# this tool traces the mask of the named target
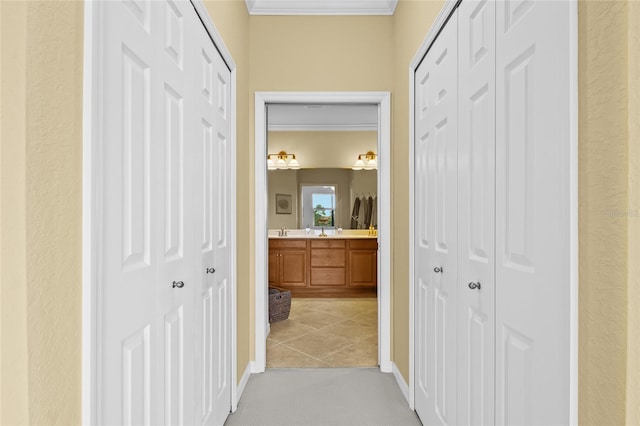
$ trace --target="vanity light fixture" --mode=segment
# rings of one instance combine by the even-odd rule
[[[366,154],[359,154],[357,160],[354,164],[352,168],[354,170],[372,170],[377,169],[377,154],[369,150]]]
[[[296,158],[295,154],[288,153],[284,151],[281,151],[277,154],[267,154],[267,166],[268,170],[287,169],[291,169],[296,170],[300,169],[300,165]]]

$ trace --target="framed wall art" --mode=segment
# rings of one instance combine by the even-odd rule
[[[289,194],[275,194],[276,214],[292,214],[292,202],[291,204],[292,196]]]

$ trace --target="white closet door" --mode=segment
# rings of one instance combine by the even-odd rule
[[[432,56],[427,56],[416,71],[415,78],[415,142],[414,153],[415,187],[414,202],[416,233],[414,252],[415,275],[414,310],[415,314],[414,339],[414,356],[415,410],[421,418],[425,419],[428,413],[434,411],[433,395],[434,379],[434,353],[430,346],[434,341],[434,329],[432,319],[433,297],[434,293],[431,260],[431,248],[433,244],[433,230],[429,223],[433,215],[433,182],[429,180],[429,157],[433,150],[431,135],[431,118],[432,100],[430,96],[433,81]]]
[[[196,139],[199,145],[198,151],[197,168],[203,176],[202,183],[194,192],[200,198],[197,217],[202,225],[198,240],[199,268],[197,273],[202,283],[198,291],[198,311],[199,332],[197,372],[203,379],[196,402],[200,423],[208,425],[222,425],[231,410],[230,374],[231,370],[230,325],[230,270],[231,250],[229,238],[229,218],[233,210],[229,202],[230,190],[229,174],[232,167],[230,144],[231,119],[230,100],[230,72],[217,51],[209,40],[204,28],[200,25],[197,48],[197,70],[198,98],[196,102],[199,134]]]
[[[157,233],[163,245],[159,254],[158,307],[161,318],[160,340],[163,346],[158,362],[158,374],[164,381],[161,387],[164,391],[164,424],[195,424],[193,403],[195,386],[201,379],[196,379],[193,358],[195,351],[195,295],[200,282],[193,265],[197,260],[194,206],[197,195],[192,189],[202,177],[194,172],[196,154],[195,143],[198,134],[195,103],[197,94],[196,75],[196,49],[190,41],[197,37],[197,28],[201,25],[190,2],[167,0],[152,6],[162,11],[159,24],[162,36],[156,39],[160,71],[157,90],[162,94],[162,99],[153,107],[158,108],[154,121],[159,137],[153,148],[161,159],[157,182],[162,182],[161,209],[153,213],[160,216],[161,223]]]
[[[164,381],[158,366],[164,348],[160,343],[163,333],[157,307],[158,295],[162,287],[172,288],[171,281],[159,280],[158,268],[160,254],[165,252],[165,241],[157,231],[161,228],[164,214],[161,196],[164,186],[156,184],[162,165],[164,142],[160,127],[156,125],[158,105],[164,105],[160,68],[156,51],[161,35],[162,9],[149,4],[129,2],[102,2],[105,41],[102,103],[104,112],[100,145],[104,180],[102,202],[103,226],[99,294],[100,299],[98,328],[99,342],[99,383],[98,424],[163,424]]]
[[[497,3],[497,58],[496,175],[497,181],[496,192],[496,423],[506,425],[569,424],[569,349],[570,341],[569,318],[569,167],[569,16],[570,2],[529,1],[525,2],[501,1]]]
[[[416,188],[416,220],[419,225],[419,237],[416,243],[416,278],[417,288],[415,313],[418,319],[416,326],[416,409],[424,424],[456,424],[456,373],[457,319],[456,315],[457,293],[457,73],[457,11],[435,41],[416,75],[416,169],[421,180]]]
[[[494,423],[494,369],[495,281],[494,277],[495,199],[495,2],[484,0],[464,0],[459,7],[458,27],[459,31],[459,103],[458,234],[458,410],[458,423],[468,425],[489,425]]]
[[[97,424],[201,424],[204,418],[195,411],[201,404],[211,408],[207,418],[210,424],[223,424],[230,407],[229,382],[230,372],[228,266],[230,249],[226,235],[231,206],[226,201],[229,181],[220,175],[220,162],[224,163],[224,175],[231,166],[228,148],[229,127],[217,118],[222,114],[229,122],[229,75],[190,2],[182,0],[144,1],[125,0],[121,2],[100,2],[95,6],[101,13],[99,38],[103,52],[99,81],[99,112],[103,118],[99,129],[98,158],[103,190],[98,196],[102,214],[101,245],[98,252],[98,391]],[[223,284],[215,284],[203,266],[212,266],[219,261]],[[208,316],[203,322],[201,293],[211,295]],[[205,104],[204,75],[208,75],[211,100]],[[206,378],[201,368],[203,352],[210,362]],[[209,332],[207,352],[202,347],[203,326]],[[208,72],[202,63],[205,49],[212,65]],[[208,400],[202,403],[203,380],[209,387]],[[223,108],[213,101],[214,87],[225,89],[216,91],[216,100],[224,100]],[[223,255],[214,259],[214,250],[223,247]],[[203,209],[205,196],[210,203]]]

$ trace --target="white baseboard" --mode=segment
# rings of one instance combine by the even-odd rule
[[[410,397],[409,386],[400,372],[395,362],[392,362],[392,372],[395,379],[401,391],[407,402],[410,406]]]
[[[393,362],[391,361],[385,361],[387,362],[382,361],[380,364],[380,371],[384,373],[392,373],[393,371]]]
[[[253,369],[253,365],[254,361],[250,361],[247,365],[238,384],[237,389],[237,398],[235,406],[237,407],[237,405],[239,402],[247,384]]]

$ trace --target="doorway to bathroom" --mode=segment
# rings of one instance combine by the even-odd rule
[[[391,372],[390,351],[390,181],[389,177],[390,127],[390,96],[388,92],[339,92],[317,93],[285,92],[257,92],[256,97],[255,176],[256,214],[255,361],[254,372],[262,372],[267,366],[300,367],[380,366],[381,371]],[[308,141],[322,147],[316,154],[303,156],[304,147],[292,143],[302,135],[276,118],[282,114],[334,109],[339,116],[359,105],[373,117],[373,121],[357,120],[328,132],[318,132]],[[289,320],[269,323],[269,286],[289,290],[292,296]],[[346,155],[341,149],[348,144],[336,132],[361,140],[347,146],[354,152]],[[316,130],[327,130],[327,123],[315,123]],[[279,360],[274,364],[267,359]]]

